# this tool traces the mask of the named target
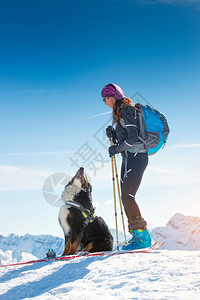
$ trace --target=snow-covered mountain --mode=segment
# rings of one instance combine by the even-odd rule
[[[27,234],[23,236],[18,236],[14,234],[10,234],[8,237],[0,236],[0,256],[1,264],[6,264],[12,262],[23,261],[30,260],[38,258],[43,258],[49,248],[53,248],[57,255],[61,254],[64,247],[64,240],[60,238],[49,235],[37,235],[35,236]],[[185,216],[181,214],[177,213],[171,218],[165,227],[157,227],[150,231],[152,237],[154,241],[161,241],[165,240],[166,242],[162,249],[175,250],[200,250],[200,218],[198,217]],[[119,242],[124,240],[123,233],[119,232]],[[115,230],[111,230],[115,241]]]
[[[165,227],[157,227],[152,230],[151,233],[152,238],[156,241],[161,241],[165,240],[166,242],[162,249],[175,250],[200,250],[200,217],[185,216],[179,213],[177,213],[171,218]]]
[[[30,260],[38,258],[42,258],[46,256],[46,253],[49,248],[53,248],[57,255],[61,255],[64,248],[64,240],[60,238],[49,235],[31,235],[27,234],[23,236],[18,236],[14,234],[10,234],[8,237],[0,236],[0,256],[1,264],[5,264],[10,262],[14,262]]]

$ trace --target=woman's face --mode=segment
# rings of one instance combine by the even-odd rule
[[[111,108],[113,108],[115,102],[115,98],[113,97],[104,97],[103,100],[105,104],[106,105],[110,107]]]

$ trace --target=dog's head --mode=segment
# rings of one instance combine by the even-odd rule
[[[88,181],[86,176],[84,172],[84,168],[82,166],[77,172],[76,174],[71,180],[68,184],[69,185],[74,185],[80,188],[80,189],[84,189],[87,190],[88,186]]]
[[[88,181],[87,177],[84,172],[84,168],[82,166],[77,172],[76,174],[71,180],[65,187],[64,191],[62,195],[62,200],[65,201],[73,201],[75,196],[81,192],[82,191],[87,192],[89,196],[91,199],[91,194],[92,188],[89,182]]]

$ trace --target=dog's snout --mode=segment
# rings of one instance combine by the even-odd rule
[[[84,174],[84,168],[82,167],[77,171],[77,175],[82,177]]]

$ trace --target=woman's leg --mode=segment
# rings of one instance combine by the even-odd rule
[[[145,230],[147,225],[146,221],[142,217],[139,207],[135,200],[135,196],[140,185],[143,175],[148,163],[148,154],[138,154],[128,153],[127,170],[127,177],[125,171],[125,162],[123,159],[121,174],[121,184],[122,196],[122,200],[124,207],[128,220],[128,224],[129,230],[133,230],[140,229]]]

